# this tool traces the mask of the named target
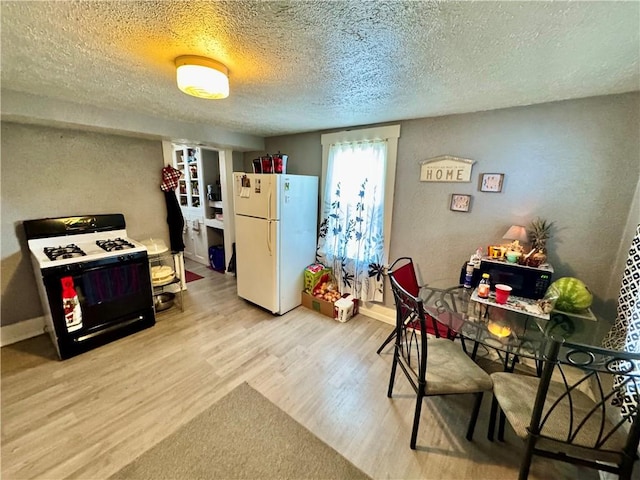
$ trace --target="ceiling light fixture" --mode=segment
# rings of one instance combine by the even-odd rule
[[[204,57],[188,55],[176,58],[175,63],[177,70],[177,84],[179,89],[185,93],[199,98],[212,99],[222,99],[228,97],[229,93],[228,70],[226,66],[214,60]]]

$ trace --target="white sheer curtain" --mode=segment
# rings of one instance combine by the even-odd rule
[[[384,253],[384,218],[385,178],[387,155],[387,140],[372,140],[331,145],[328,159],[322,220],[318,242],[318,261],[331,268],[342,293],[349,293],[364,301],[382,301]]]

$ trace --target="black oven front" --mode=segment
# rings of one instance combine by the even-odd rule
[[[124,253],[119,255],[85,262],[80,261],[75,263],[43,269],[41,271],[61,358],[67,358],[155,324],[155,319],[148,257],[146,252]],[[70,297],[75,297],[76,306],[75,315],[72,308],[68,308]]]

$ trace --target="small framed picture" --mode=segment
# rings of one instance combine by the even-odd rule
[[[485,173],[480,175],[480,191],[487,192],[501,192],[504,178],[504,174],[498,173]]]
[[[461,194],[451,194],[450,210],[455,211],[468,212],[470,208],[471,200],[471,195]]]

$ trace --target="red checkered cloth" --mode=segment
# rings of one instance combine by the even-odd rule
[[[182,175],[182,172],[170,166],[167,166],[162,169],[162,176],[163,180],[161,186],[161,190],[166,192],[167,191],[175,190],[177,188],[179,179]]]

